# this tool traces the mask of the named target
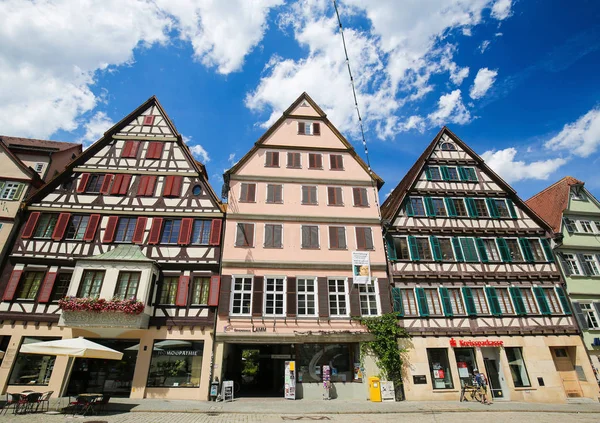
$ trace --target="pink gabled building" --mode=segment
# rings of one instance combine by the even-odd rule
[[[298,398],[322,398],[322,365],[329,365],[335,394],[340,398],[363,399],[367,397],[366,377],[378,374],[378,370],[370,357],[360,357],[360,344],[370,336],[354,318],[361,316],[378,315],[391,311],[390,294],[378,207],[378,190],[384,182],[370,170],[352,146],[327,118],[325,112],[304,92],[264,134],[244,157],[224,175],[228,198],[228,209],[223,244],[221,288],[217,321],[214,375],[223,380],[233,380],[241,386],[239,395],[283,396],[285,360],[295,360]],[[370,284],[357,284],[353,276],[352,255],[356,251],[369,253],[371,274]]]

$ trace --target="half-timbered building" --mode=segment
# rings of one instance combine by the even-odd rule
[[[0,349],[6,352],[0,368],[0,382],[3,391],[16,392],[24,385],[31,389],[59,391],[66,375],[68,393],[97,392],[139,398],[149,397],[195,399],[207,399],[210,378],[213,328],[218,297],[223,206],[208,183],[205,167],[196,161],[156,98],[152,97],[110,129],[60,174],[28,200],[26,206],[27,219],[20,231],[0,280],[3,296],[0,305]],[[25,355],[18,352],[23,343],[80,336],[87,338],[124,353],[123,360],[117,363],[103,360],[77,359],[72,369],[67,369],[67,357]]]
[[[473,371],[477,369],[487,375],[492,397],[496,400],[563,402],[572,397],[596,398],[597,386],[547,238],[552,234],[551,228],[520,199],[512,188],[490,169],[478,155],[445,126],[382,205],[382,213],[386,234],[390,273],[393,280],[392,296],[394,309],[400,317],[399,322],[413,338],[405,345],[408,349],[404,383],[405,398],[423,400],[458,400],[461,387],[472,384]]]

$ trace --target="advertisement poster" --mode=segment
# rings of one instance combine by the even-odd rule
[[[362,380],[363,375],[362,374],[362,370],[360,364],[361,363],[354,363],[354,380]]]
[[[380,382],[381,390],[382,401],[395,401],[395,392],[394,385],[392,381],[382,381]]]
[[[295,361],[285,361],[285,376],[284,380],[285,394],[285,399],[291,399],[295,400],[296,396],[296,386],[295,365]]]
[[[469,373],[468,369],[467,364],[466,362],[457,362],[458,371],[460,379],[461,378],[467,378],[469,377]]]
[[[323,399],[329,400],[330,399],[331,377],[331,370],[329,366],[327,365],[323,365],[323,386],[324,390]]]
[[[371,279],[370,266],[370,259],[369,252],[357,251],[352,251],[353,284],[366,284],[370,283]]]

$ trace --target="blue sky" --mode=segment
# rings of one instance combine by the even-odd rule
[[[33,2],[7,0],[0,3],[0,15],[7,18],[0,35],[0,133],[89,143],[154,93],[200,160],[205,162],[215,191],[220,192],[222,173],[249,150],[262,133],[302,91],[307,91],[362,154],[343,52],[331,0],[191,1],[96,1],[40,0]],[[512,0],[371,0],[340,0],[340,10],[366,128],[372,166],[385,181],[382,198],[395,186],[444,123],[475,150],[526,199],[567,174],[585,180],[587,188],[600,198],[600,81],[600,8],[596,1]]]

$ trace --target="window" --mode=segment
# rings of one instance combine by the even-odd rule
[[[447,142],[445,142],[441,144],[441,150],[444,151],[456,151],[456,148],[454,144]]]
[[[86,193],[100,193],[100,190],[104,181],[105,175],[99,174],[91,174],[89,177],[85,190]]]
[[[205,220],[195,219],[193,225],[192,230],[191,243],[195,245],[209,245],[209,241],[211,229],[211,220]]]
[[[329,302],[330,314],[332,316],[347,316],[348,312],[347,308],[346,291],[346,279],[329,279],[328,282]]]
[[[39,238],[50,238],[53,232],[58,219],[58,214],[41,214],[37,223],[35,232],[34,237]]]
[[[240,202],[255,202],[256,200],[255,196],[256,192],[256,184],[252,183],[241,183],[241,187]]]
[[[523,261],[523,257],[517,240],[515,239],[505,239],[507,246],[513,262],[521,262]]]
[[[447,216],[446,208],[445,207],[444,200],[441,198],[433,198],[432,201],[434,211],[436,216],[444,217]]]
[[[101,289],[105,273],[104,271],[92,270],[85,270],[82,279],[80,283],[78,297],[81,298],[97,298],[100,294]]]
[[[476,209],[478,217],[489,217],[489,213],[486,204],[485,199],[474,199]]]
[[[286,279],[282,277],[265,277],[265,307],[264,311],[265,315],[274,316],[281,316],[285,314],[285,304],[284,306],[285,290],[284,286]]]
[[[600,221],[594,221],[595,228],[597,233],[600,233]]]
[[[317,314],[316,304],[317,306],[316,297],[316,289],[317,285],[316,278],[297,278],[297,312],[298,316],[313,316]]]
[[[45,275],[45,272],[26,271],[23,275],[19,284],[19,288],[16,295],[16,298],[22,300],[35,300],[40,287]]]
[[[589,328],[591,329],[595,329],[599,328],[598,320],[593,310],[592,305],[591,303],[580,303],[581,310]]]
[[[321,154],[313,153],[309,153],[309,169],[321,169],[323,168],[322,161],[322,156]]]
[[[497,200],[493,200],[495,204],[498,211],[498,216],[501,218],[506,218],[510,217],[509,209],[508,208],[505,200],[503,199],[495,199]]]
[[[574,254],[563,254],[564,262],[569,272],[570,273],[574,275],[582,275],[579,265],[576,258]]]
[[[361,207],[368,207],[368,202],[367,189],[365,188],[353,188],[353,192],[354,206]]]
[[[442,260],[445,261],[453,261],[455,260],[453,248],[450,238],[438,238],[442,255]]]
[[[468,213],[463,199],[461,198],[455,198],[450,200],[454,203],[454,205],[456,212],[456,216],[459,217],[468,217]]]
[[[152,354],[147,382],[147,387],[174,387],[197,388],[200,386],[200,382],[202,375],[203,346],[203,341],[188,341],[178,340],[175,342],[168,340],[155,340],[152,349]]]
[[[396,252],[397,260],[410,260],[409,249],[407,239],[406,237],[393,237],[393,241]]]
[[[115,299],[123,300],[132,299],[136,297],[137,292],[140,280],[141,272],[136,272],[120,271],[114,296]]]
[[[591,222],[586,220],[581,220],[580,219],[579,224],[581,227],[581,232],[586,233],[593,233],[593,228],[592,230]]]
[[[457,316],[458,315],[465,315],[465,309],[460,290],[459,288],[449,288],[448,291],[451,305],[452,309],[453,315]]]
[[[358,285],[361,314],[363,316],[373,316],[378,315],[377,298],[375,283],[369,284]]]
[[[282,248],[282,224],[265,224],[265,233],[264,248]]]
[[[83,239],[89,220],[89,215],[73,215],[70,219],[67,226],[66,235],[66,239],[81,240]]]
[[[372,231],[370,227],[356,227],[355,230],[356,234],[357,250],[373,250],[374,248],[372,235]]]
[[[252,277],[234,277],[232,295],[232,300],[231,315],[246,315],[250,314],[251,301],[252,295]]]
[[[473,238],[460,238],[460,242],[462,249],[465,262],[477,262],[479,261],[474,240]]]
[[[477,176],[474,168],[470,167],[464,167],[463,170],[464,175],[468,181],[477,181]]]
[[[200,196],[202,193],[202,187],[199,185],[194,185],[194,187],[192,189],[192,194],[195,196]]]
[[[589,254],[583,254],[583,259],[589,270],[591,274],[596,276],[600,275],[600,272],[598,264],[593,255]]]
[[[266,153],[266,158],[265,167],[279,167],[279,152],[273,152],[269,151],[267,152]]]
[[[328,205],[331,206],[343,206],[342,188],[340,187],[327,187],[328,197]]]
[[[525,309],[525,311],[529,314],[537,314],[538,310],[534,295],[531,289],[527,288],[522,288],[520,289]]]
[[[439,315],[443,315],[442,309],[439,297],[438,289],[432,288],[434,289],[424,289],[424,291],[427,303],[429,314],[431,316]]]
[[[282,185],[267,184],[267,195],[266,202],[269,203],[276,203],[280,204],[283,203],[282,194]]]
[[[343,170],[343,155],[331,154],[329,155],[330,159],[330,170]]]
[[[429,240],[428,238],[415,238],[416,242],[416,246],[419,259],[422,260],[431,260],[432,256],[430,247]]]
[[[571,190],[570,195],[571,199],[576,200],[583,201],[587,201],[585,194],[584,195],[583,190],[575,188]]]
[[[522,348],[518,347],[505,347],[505,350],[511,374],[515,387],[519,388],[524,387],[529,387],[531,386],[527,372],[522,354]]]
[[[448,167],[448,179],[451,181],[458,181],[460,180],[458,172],[456,167]]]
[[[196,304],[201,304],[205,305],[208,304],[208,300],[210,287],[210,278],[206,277],[194,277],[192,281],[191,288],[191,304],[198,305]]]
[[[317,187],[315,186],[302,186],[302,196],[301,200],[302,204],[309,205],[316,205],[318,204],[317,195]]]
[[[360,381],[355,379],[354,364],[360,362],[359,343],[349,344],[343,344],[323,343],[313,344],[307,343],[305,344],[297,344],[296,361],[296,369],[305,369],[302,377],[304,383],[311,382],[316,382],[320,383],[322,378],[322,369],[325,364],[331,369],[335,369],[336,373],[331,372],[331,382],[345,382]]]
[[[44,163],[36,163],[34,169],[36,172],[37,173],[41,173],[43,169],[44,165]]]
[[[418,316],[418,311],[414,293],[413,289],[401,289],[401,295],[404,313],[404,316]]]
[[[70,285],[72,274],[70,273],[59,273],[56,278],[51,297],[51,302],[56,302],[61,299],[67,296],[68,289]]]
[[[20,193],[24,189],[24,184],[11,182],[6,182],[0,194],[0,199],[5,200],[18,200]],[[16,194],[19,193],[19,195]]]
[[[17,352],[17,356],[12,370],[10,374],[9,385],[48,385],[53,370],[56,357],[55,355],[24,354]],[[49,341],[61,339],[59,338],[41,338],[23,337],[22,344],[26,344]]]
[[[329,226],[329,249],[346,249],[347,247],[346,240],[345,227],[337,227]]]
[[[501,257],[500,257],[496,243],[494,239],[483,239],[483,241],[488,259],[488,261],[492,262],[496,262],[501,261]]]
[[[238,247],[253,247],[254,233],[254,224],[248,223],[237,223],[236,241],[235,246]]]
[[[293,152],[288,152],[287,155],[287,167],[290,168],[301,168],[301,153]]]
[[[316,122],[310,123],[312,122],[298,122],[298,134],[303,135],[320,135],[320,123]]]
[[[115,242],[131,242],[135,228],[137,220],[137,218],[133,218],[119,217],[115,238]],[[163,234],[162,243],[169,243],[168,238],[165,238],[165,231],[173,231],[173,222],[177,222],[177,234],[174,242],[177,242],[177,237],[179,232],[179,228],[180,220],[176,220],[166,219],[163,226]]]
[[[476,314],[489,314],[489,310],[487,305],[483,288],[471,288],[473,298],[475,305]]]
[[[436,181],[441,181],[442,179],[439,167],[429,167],[429,171],[431,179],[431,180]]]
[[[159,304],[171,305],[175,304],[177,294],[177,290],[179,281],[179,277],[175,276],[166,276],[163,280],[162,287],[159,299]]]
[[[511,302],[509,293],[507,288],[495,288],[500,308],[502,314],[514,314],[514,309]]]
[[[431,380],[432,380],[433,389],[453,389],[453,384],[448,359],[447,348],[427,348],[427,354],[429,363]]]
[[[315,225],[302,225],[301,229],[302,235],[301,233],[302,239],[302,248],[311,248],[315,249],[319,248],[319,227]]]
[[[533,255],[535,263],[536,262],[546,262],[546,258],[543,249],[539,240],[537,239],[528,239],[528,243],[530,247],[530,249]]]
[[[424,199],[420,198],[411,197],[410,200],[410,205],[412,208],[414,217],[415,216],[426,216],[423,200]]]
[[[561,308],[555,291],[554,288],[543,288],[544,296],[549,306],[550,310],[552,314],[561,314]]]

